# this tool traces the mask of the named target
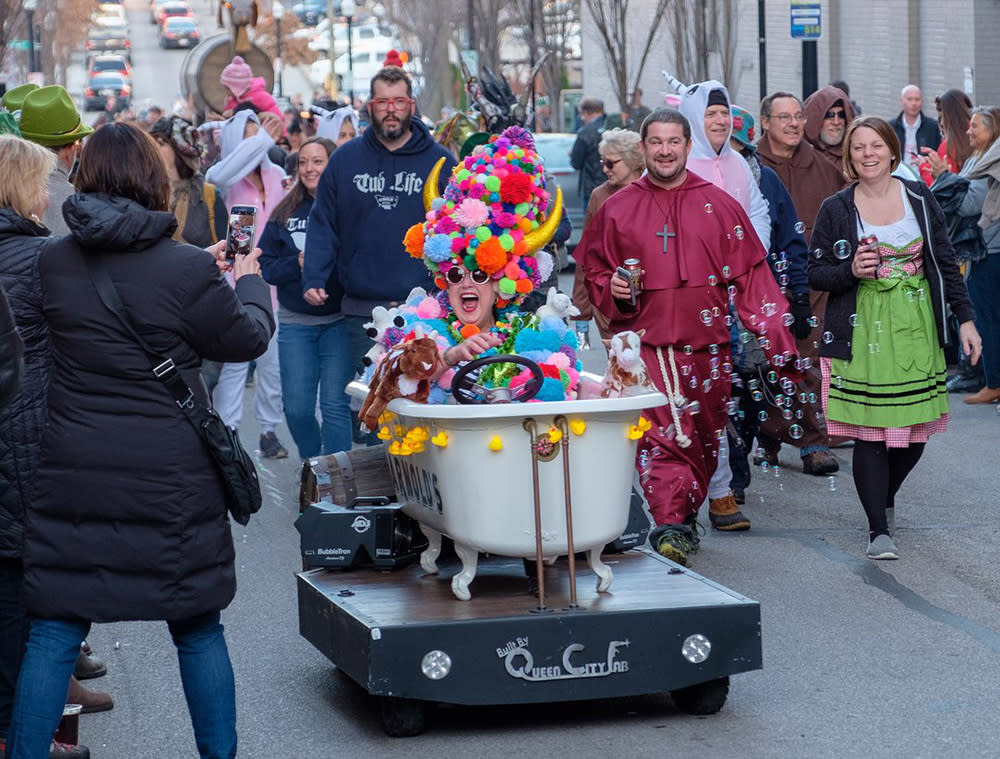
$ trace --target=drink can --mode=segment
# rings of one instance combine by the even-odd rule
[[[878,237],[872,234],[863,236],[860,240],[860,244],[866,247],[872,248],[878,245]]]
[[[632,283],[633,290],[637,294],[642,292],[642,284],[641,277],[642,273],[640,260],[636,258],[627,258],[623,263],[623,268],[627,270]]]

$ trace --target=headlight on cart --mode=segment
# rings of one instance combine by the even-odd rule
[[[452,661],[449,655],[440,650],[433,650],[425,654],[421,662],[421,670],[426,677],[432,680],[440,680],[447,676],[450,672],[452,665]]]
[[[708,638],[701,634],[694,634],[685,639],[682,645],[681,653],[685,659],[694,664],[699,664],[705,661],[709,657],[711,650],[711,643]]]

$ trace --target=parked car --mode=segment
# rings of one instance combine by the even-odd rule
[[[111,54],[122,55],[131,64],[131,45],[127,28],[123,26],[106,26],[102,25],[91,29],[88,34],[86,49],[88,60],[96,55]]]
[[[131,69],[127,60],[121,55],[113,54],[115,55],[100,55],[92,57],[89,62],[88,75],[88,80],[101,73],[110,71],[119,73],[124,76],[127,80],[131,81]]]
[[[354,52],[372,48],[397,48],[401,47],[397,38],[390,28],[374,23],[352,24],[351,35],[352,48]],[[299,34],[300,38],[304,36],[309,39],[308,48],[313,51],[327,55],[330,45],[328,21],[324,19],[314,29],[311,34],[306,30],[298,30],[293,35],[306,31],[306,35]],[[346,51],[347,47],[347,23],[335,23],[334,28],[334,34],[333,45],[335,50]]]
[[[569,217],[573,227],[573,232],[567,244],[568,253],[572,253],[581,236],[585,211],[579,189],[580,173],[573,168],[570,162],[570,154],[577,135],[570,133],[536,133],[534,136],[536,147],[544,163],[545,169],[562,189],[565,212]]]
[[[128,108],[131,103],[132,90],[131,86],[124,76],[116,72],[103,72],[93,76],[84,90],[84,108],[88,111],[105,109],[109,96],[114,95],[117,100],[117,110]]]
[[[179,16],[168,16],[164,21],[159,32],[159,44],[161,48],[188,48],[197,45],[201,38],[197,22],[194,18]]]
[[[300,22],[308,26],[314,26],[327,15],[327,0],[303,0],[292,6],[292,10],[298,18]],[[339,13],[340,5],[340,0],[335,0],[335,13]]]
[[[93,17],[94,23],[101,23],[102,20],[106,19],[118,25],[127,25],[127,20],[124,7],[120,4],[108,3],[103,3],[99,5]]]

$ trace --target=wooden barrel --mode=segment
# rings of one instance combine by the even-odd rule
[[[311,504],[323,499],[329,499],[332,503],[347,506],[358,496],[384,496],[395,500],[395,487],[387,461],[385,445],[379,445],[318,457],[303,463],[300,485],[300,514]]]
[[[207,109],[221,114],[229,93],[219,80],[222,71],[230,63],[235,54],[230,33],[221,33],[205,39],[189,51],[181,65],[180,78],[181,96],[185,98],[193,94],[195,107],[200,110]],[[250,50],[240,54],[250,66],[255,77],[263,77],[268,91],[272,91],[274,84],[274,72],[271,59],[261,48],[251,44]]]

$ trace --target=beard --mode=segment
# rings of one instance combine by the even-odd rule
[[[381,118],[372,114],[372,127],[375,131],[377,135],[386,140],[397,140],[409,131],[412,118],[408,112],[397,116],[398,121],[398,125],[386,126],[385,121],[389,118],[388,114]]]

